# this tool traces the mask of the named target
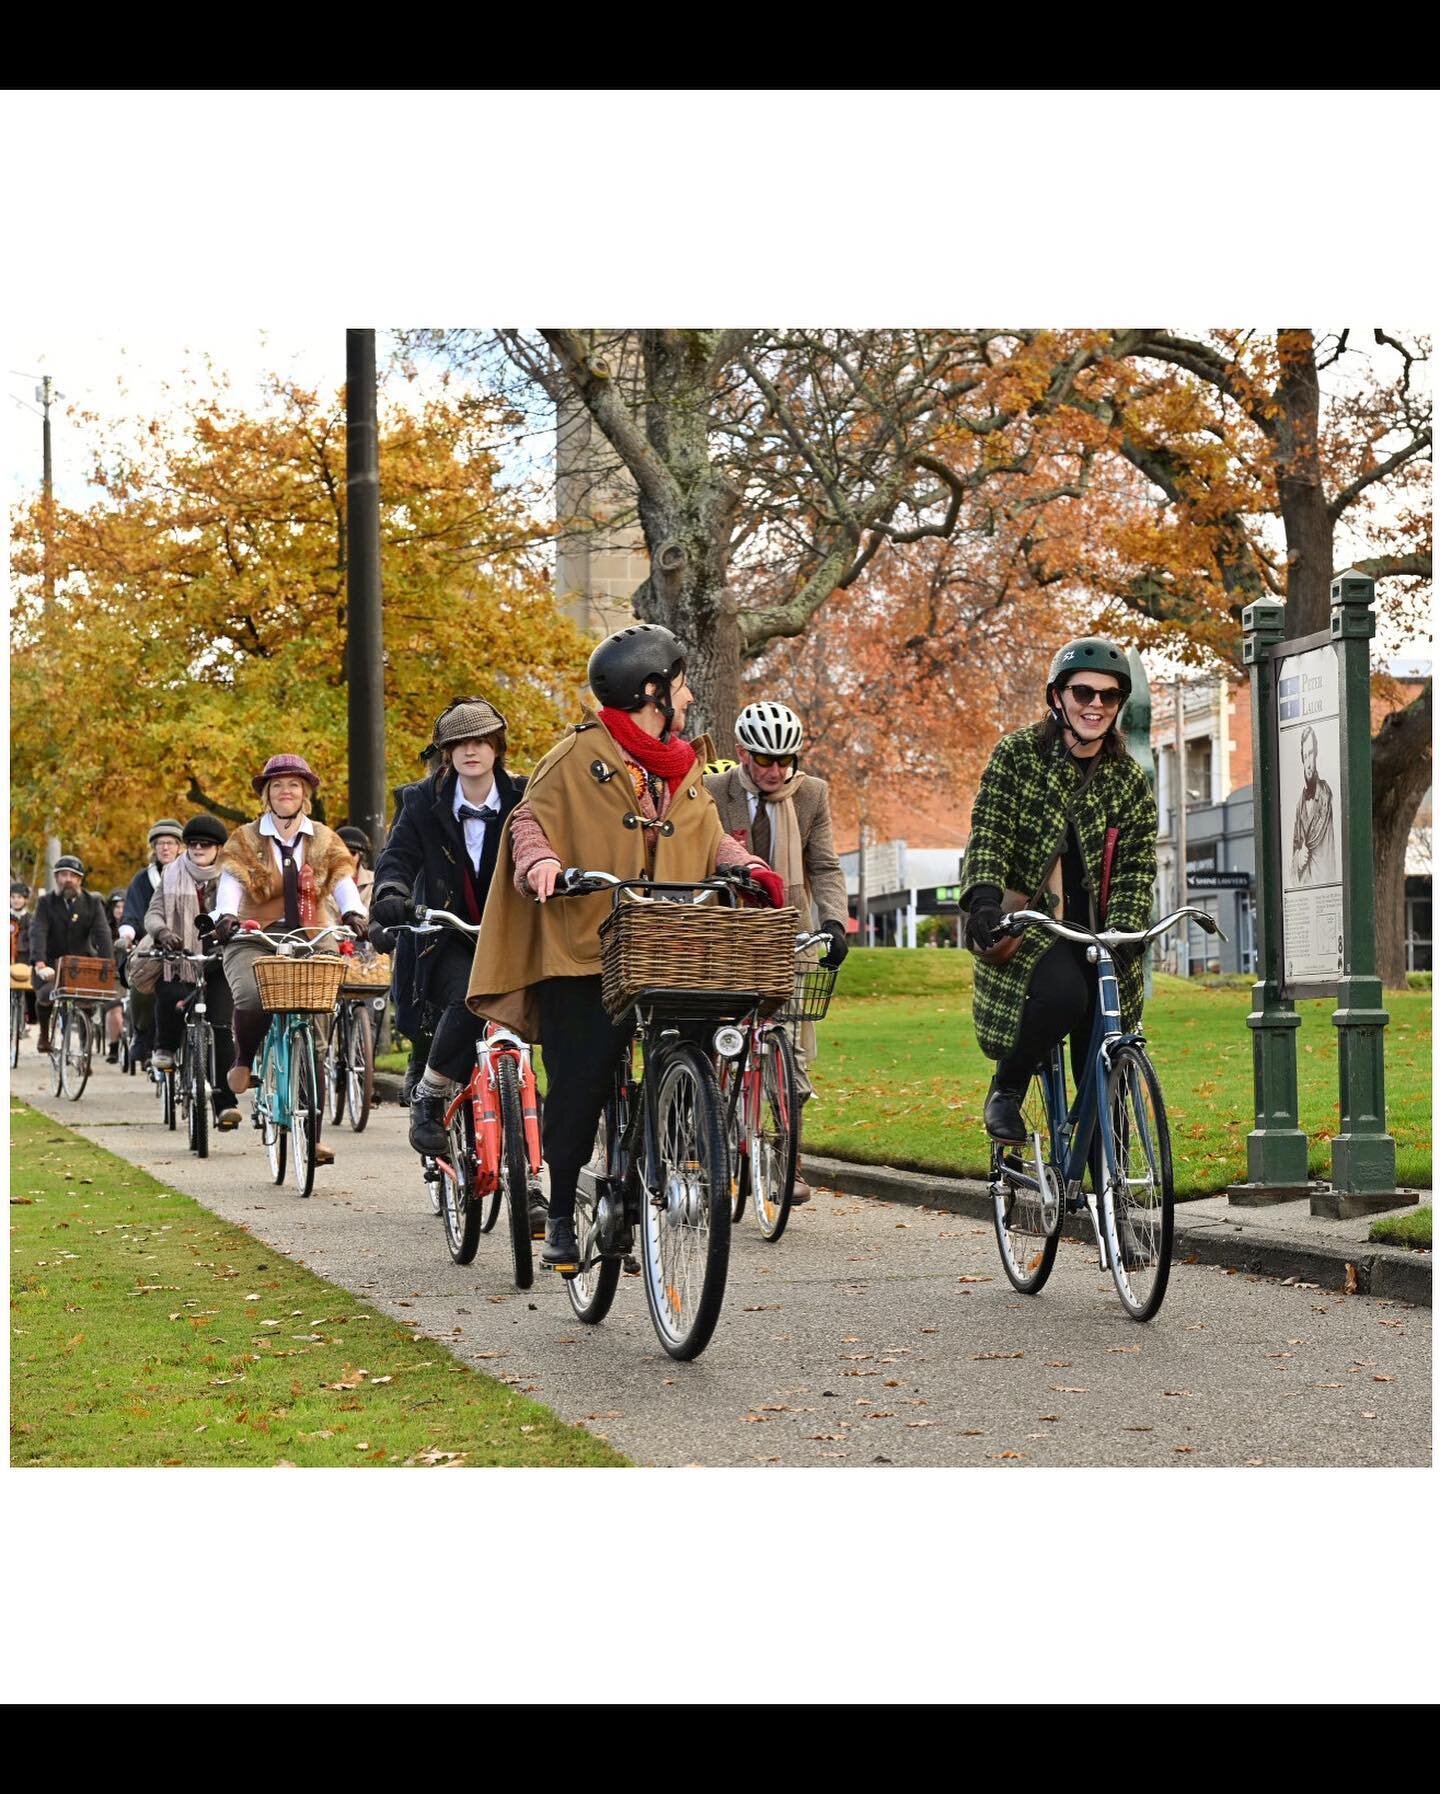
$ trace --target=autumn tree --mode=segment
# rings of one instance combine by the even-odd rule
[[[208,807],[229,821],[254,813],[249,776],[274,750],[303,752],[321,775],[324,814],[337,821],[347,808],[345,425],[343,400],[276,381],[264,411],[246,412],[221,389],[191,390],[185,405],[125,454],[95,419],[94,499],[81,509],[55,505],[52,553],[58,576],[53,601],[43,599],[43,524],[37,503],[12,518],[12,833],[21,851],[38,843],[46,816],[60,817],[65,844],[110,880],[131,874],[154,816]],[[586,653],[578,631],[555,611],[544,561],[544,536],[524,493],[505,486],[494,445],[505,420],[492,403],[446,399],[382,409],[380,457],[388,771],[392,785],[417,776],[434,715],[456,694],[482,690],[507,713],[513,762],[532,762],[571,716]]]

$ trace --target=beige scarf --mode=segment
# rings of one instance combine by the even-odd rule
[[[809,926],[810,904],[805,888],[803,850],[793,799],[806,777],[796,769],[774,794],[762,792],[745,767],[738,769],[742,787],[768,808],[771,831],[770,865],[781,877],[785,884],[787,901],[797,909],[805,926]]]

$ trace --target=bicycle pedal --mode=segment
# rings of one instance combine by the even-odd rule
[[[640,1275],[641,1267],[638,1261],[633,1255],[628,1254],[623,1258],[622,1269],[625,1275],[632,1276]]]
[[[571,1264],[545,1264],[542,1259],[543,1268],[557,1272],[568,1280],[579,1274],[581,1268],[578,1262]]]

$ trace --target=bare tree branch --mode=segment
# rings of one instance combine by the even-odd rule
[[[1387,459],[1349,483],[1328,504],[1327,513],[1332,522],[1338,519],[1367,487],[1386,478],[1417,455],[1430,447],[1432,439],[1430,429],[1426,430]]]

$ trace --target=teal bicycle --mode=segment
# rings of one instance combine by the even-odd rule
[[[312,1193],[324,1108],[315,1033],[316,1018],[332,1013],[347,970],[347,950],[356,938],[348,928],[327,926],[312,935],[303,930],[275,936],[244,923],[236,939],[255,938],[277,948],[274,956],[257,956],[254,971],[262,1007],[271,1017],[261,1048],[252,1122],[261,1134],[274,1184],[284,1184],[288,1162],[298,1195],[307,1197]],[[332,934],[338,941],[340,953],[318,953],[319,943]]]
[[[1097,970],[1098,999],[1078,1089],[1067,1104],[1063,1042],[1055,1047],[1032,1079],[1021,1109],[1026,1138],[1021,1142],[992,1141],[989,1192],[1003,1267],[1012,1286],[1023,1294],[1037,1294],[1051,1275],[1066,1214],[1088,1213],[1103,1270],[1108,1268],[1127,1316],[1141,1323],[1157,1313],[1167,1288],[1173,1244],[1174,1188],[1169,1128],[1160,1084],[1140,1033],[1122,1033],[1113,948],[1141,948],[1190,916],[1209,934],[1221,934],[1214,918],[1198,908],[1183,908],[1143,932],[1095,932],[1025,909],[1004,917],[999,933],[1015,936],[1034,926],[1082,946]],[[1098,1133],[1099,1188],[1083,1189]]]

